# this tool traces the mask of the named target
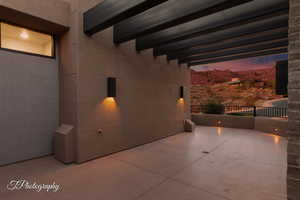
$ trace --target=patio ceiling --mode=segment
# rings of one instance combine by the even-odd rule
[[[255,57],[262,56],[277,54],[280,54],[288,52],[288,49],[286,48],[278,48],[280,49],[268,50],[267,50],[255,52],[244,54],[238,55],[234,55],[226,57],[216,58],[217,59],[200,60],[195,62],[191,62],[190,61],[189,66],[195,66],[203,64],[214,63],[228,61],[239,59]]]
[[[253,44],[242,47],[230,49],[225,49],[218,50],[214,52],[197,56],[188,57],[183,59],[179,60],[179,63],[189,63],[193,61],[203,60],[210,59],[227,56],[238,54],[255,52],[256,51],[267,50],[276,48],[283,47],[287,48],[288,44],[288,39],[284,39],[282,40],[266,42],[263,44]]]
[[[84,32],[90,35],[94,34],[116,24],[117,23],[125,19],[136,15],[168,0],[106,0],[84,13]]]
[[[184,1],[172,0],[158,0],[154,1],[140,0],[106,0],[84,13],[84,29],[85,33],[91,35],[111,26],[114,26],[114,41],[117,45],[130,40],[136,39],[136,47],[137,51],[153,48],[154,56],[167,55],[168,60],[178,59],[179,63],[186,63],[190,66],[257,56],[283,53],[287,53],[288,37],[289,0],[217,0],[213,1],[209,0],[188,0]]]
[[[216,31],[208,34],[199,35],[199,36],[166,44],[155,48],[154,51],[154,56],[158,56],[166,54],[168,55],[180,51],[179,55],[184,52],[181,51],[187,51],[194,47],[198,48],[204,45],[213,44],[226,40],[231,39],[236,40],[241,37],[249,37],[253,34],[260,33],[266,31],[270,31],[276,28],[286,28],[288,31],[288,16],[287,14],[283,16],[274,17],[270,19],[263,20],[255,22],[226,29],[220,31]],[[262,37],[267,40],[268,38]]]
[[[209,43],[206,45],[204,44],[191,48],[174,51],[168,53],[168,60],[178,59],[179,60],[190,57],[200,55],[211,52],[219,50],[234,48],[241,47],[247,45],[264,43],[268,41],[273,41],[281,39],[286,39],[288,36],[288,30],[286,27],[278,28],[270,28],[270,26],[264,26],[265,31],[260,32],[252,34],[246,34],[240,37],[233,37],[233,38],[217,40],[217,42],[213,43]],[[278,25],[277,23],[276,26]]]

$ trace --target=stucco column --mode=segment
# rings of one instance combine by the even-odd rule
[[[295,200],[300,199],[300,0],[290,0],[290,11],[289,34],[289,130],[288,159],[287,189],[288,195],[288,200]]]

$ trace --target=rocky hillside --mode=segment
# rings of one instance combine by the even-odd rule
[[[235,72],[228,70],[223,71],[219,70],[208,71],[200,72],[192,71],[191,78],[192,76],[192,84],[195,85],[203,85],[201,84],[208,85],[214,85],[214,84],[227,82],[232,80],[232,78],[238,78],[243,81],[252,80],[264,81],[268,81],[275,80],[276,71],[275,67],[273,68],[269,68],[256,70],[244,71]]]
[[[220,71],[216,70],[214,71],[200,72],[192,72],[192,79],[191,98],[192,112],[197,112],[199,105],[212,98],[219,100],[225,104],[238,105],[254,106],[255,105],[260,106],[266,101],[275,99],[282,98],[282,96],[276,95],[274,90],[275,84],[275,68],[270,69],[256,70],[251,71],[233,72],[228,70],[224,71]],[[230,80],[239,78],[240,83],[230,84]]]

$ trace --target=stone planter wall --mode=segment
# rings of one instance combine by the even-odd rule
[[[196,114],[192,115],[192,121],[197,125],[207,126],[220,127],[232,128],[249,129],[253,129],[264,132],[269,133],[276,134],[282,136],[287,137],[288,127],[288,120],[280,119],[276,118],[256,117],[235,116],[227,115],[202,114]]]
[[[196,125],[211,126],[218,126],[230,128],[250,129],[254,129],[255,122],[254,121],[254,117],[233,116],[227,115],[223,115],[205,114],[196,114],[192,115],[192,120]]]
[[[258,117],[256,117],[255,120],[255,125],[254,129],[257,130],[268,133],[272,133],[285,137],[287,137],[288,125],[288,120],[276,118]]]

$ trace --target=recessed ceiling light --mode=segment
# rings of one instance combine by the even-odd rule
[[[28,33],[25,31],[23,31],[20,35],[21,38],[24,39],[28,39],[29,37]]]

